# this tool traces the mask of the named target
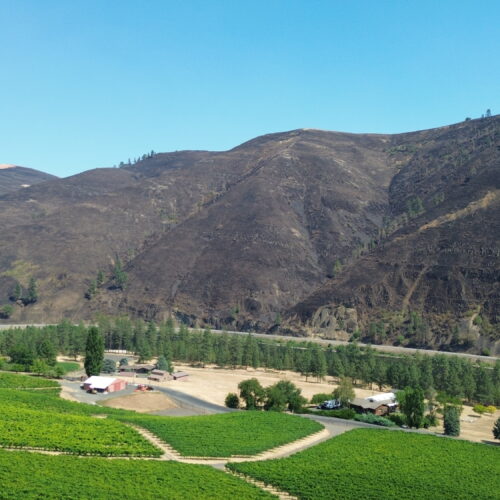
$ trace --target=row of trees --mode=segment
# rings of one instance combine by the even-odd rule
[[[429,356],[420,354],[392,356],[352,343],[345,346],[327,347],[307,341],[284,341],[229,334],[215,334],[209,331],[190,331],[183,325],[176,329],[172,320],[157,324],[140,321],[132,322],[125,318],[112,318],[101,316],[98,321],[98,329],[103,338],[105,349],[123,349],[138,354],[142,361],[163,355],[170,364],[172,360],[202,364],[215,364],[221,367],[260,367],[299,372],[308,379],[312,377],[320,380],[327,375],[339,378],[350,377],[355,385],[386,386],[402,389],[406,387],[421,388],[424,392],[432,389],[472,402],[500,405],[500,361],[493,366],[474,362],[456,356],[442,355]],[[53,344],[56,351],[72,356],[84,353],[88,328],[83,325],[72,325],[68,321],[58,325],[41,328],[30,327],[26,330],[13,329],[0,331],[0,353],[9,354],[21,346],[25,351],[36,352],[36,343],[45,338]]]

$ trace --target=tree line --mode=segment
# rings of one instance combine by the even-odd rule
[[[249,367],[297,371],[305,377],[320,380],[327,375],[339,378],[350,377],[356,385],[378,386],[380,390],[386,385],[400,390],[407,387],[420,388],[424,391],[435,390],[467,401],[490,405],[500,405],[500,360],[493,366],[464,359],[457,356],[416,354],[395,356],[378,352],[369,347],[360,347],[354,342],[347,345],[325,347],[306,340],[286,341],[258,338],[251,335],[215,334],[209,330],[191,331],[184,325],[177,327],[171,319],[158,324],[125,318],[115,318],[100,316],[96,322],[106,350],[121,349],[137,354],[142,362],[162,355],[168,363],[174,361],[202,364],[213,364],[226,368]],[[66,320],[57,325],[42,327],[29,327],[25,329],[9,329],[0,331],[0,353],[11,357],[12,362],[21,364],[28,359],[33,361],[40,349],[41,344],[53,346],[54,350],[69,356],[84,355],[89,327],[82,324],[74,325]]]

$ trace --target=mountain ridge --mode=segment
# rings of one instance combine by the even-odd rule
[[[492,286],[479,282],[465,292],[441,290],[438,308],[425,299],[422,284],[430,279],[425,273],[435,271],[434,259],[449,267],[450,281],[468,287],[468,280],[458,268],[468,263],[466,258],[447,261],[438,251],[418,259],[407,247],[419,249],[445,244],[464,245],[447,229],[450,224],[476,242],[467,250],[474,253],[476,246],[495,247],[494,240],[500,234],[494,222],[498,210],[495,193],[487,207],[473,205],[498,186],[499,116],[421,131],[398,134],[355,134],[306,129],[266,134],[223,152],[189,151],[156,154],[131,166],[115,169],[98,169],[0,196],[0,226],[13,240],[0,243],[0,303],[5,303],[16,280],[26,283],[30,272],[40,280],[40,303],[14,311],[16,319],[68,316],[90,318],[100,311],[135,315],[158,320],[173,314],[189,323],[221,327],[293,332],[346,338],[369,329],[372,319],[381,322],[381,296],[393,314],[414,310],[423,314],[429,331],[426,342],[430,347],[453,344],[437,317],[446,313],[457,318],[449,327],[461,329],[454,346],[463,349],[496,348],[497,296],[494,271],[482,277],[493,282]],[[464,317],[473,302],[490,324],[487,334],[475,325],[464,327]],[[107,273],[108,282],[90,301],[82,298],[99,269]],[[124,291],[114,285],[111,271],[119,256],[129,279]],[[385,252],[400,266],[401,272],[384,275]],[[408,318],[396,325],[385,319],[386,328],[406,332]],[[479,231],[466,221],[474,216],[491,231]],[[461,303],[459,307],[442,298],[449,292]],[[395,342],[397,332],[387,331],[383,341]],[[483,266],[496,261],[496,255],[479,259]],[[363,282],[375,271],[373,287]],[[455,214],[466,211],[453,222],[445,214]],[[422,267],[410,272],[410,260]]]

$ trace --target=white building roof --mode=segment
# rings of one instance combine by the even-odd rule
[[[110,377],[95,376],[91,376],[84,382],[85,386],[87,384],[91,385],[94,389],[104,390],[110,386],[110,385],[118,379]]]
[[[372,396],[365,398],[366,399],[371,402],[379,402],[392,401],[392,402],[396,400],[396,396],[393,392],[389,392],[387,393],[383,393]]]

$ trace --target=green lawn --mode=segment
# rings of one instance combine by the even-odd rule
[[[0,450],[0,499],[5,500],[131,500],[187,500],[210,499],[226,500],[241,499],[249,500],[275,498],[261,490],[239,479],[207,466],[182,464],[174,462],[142,461],[136,460],[109,460],[100,458],[81,458],[69,456],[49,456],[25,452],[9,452]]]
[[[66,374],[70,372],[79,370],[80,368],[80,364],[76,362],[57,362],[57,367],[61,368],[63,370],[63,374]]]
[[[185,456],[227,457],[234,455],[252,455],[282,445],[309,435],[322,429],[322,425],[314,421],[296,416],[273,412],[249,411],[213,415],[190,417],[171,417],[149,416],[124,417],[123,419],[148,429],[169,444],[180,453]]]
[[[491,500],[500,498],[500,448],[492,446],[421,434],[370,429],[358,429],[343,434],[288,458],[261,462],[232,463],[229,467],[273,485],[304,500],[363,499],[439,499],[468,500],[472,499]]]

